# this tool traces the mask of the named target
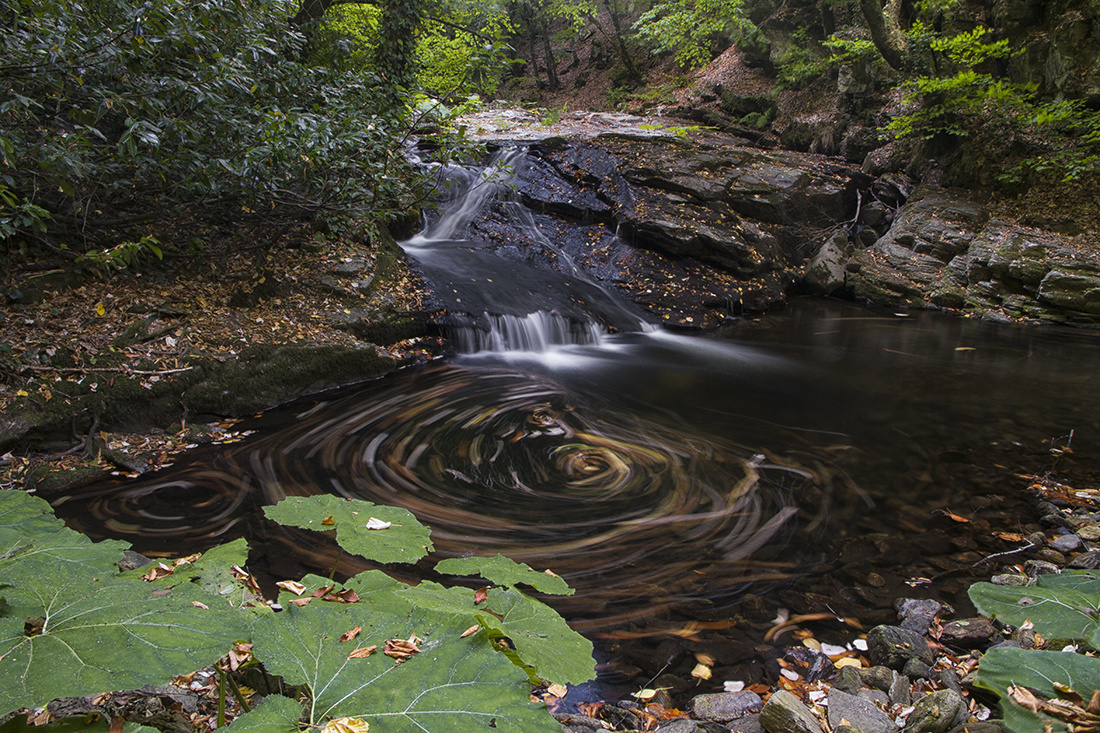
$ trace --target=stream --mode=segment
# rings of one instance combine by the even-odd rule
[[[938,313],[871,310],[840,302],[806,299],[759,319],[735,319],[707,333],[674,333],[649,322],[644,312],[570,258],[524,207],[508,199],[508,171],[523,164],[522,151],[505,151],[494,169],[454,172],[444,212],[404,246],[445,306],[454,356],[279,408],[243,426],[257,432],[238,444],[195,448],[170,468],[135,479],[101,481],[54,502],[59,516],[90,536],[126,539],[140,552],[184,554],[245,535],[254,549],[249,562],[275,579],[332,568],[335,547],[265,521],[258,508],[287,496],[325,492],[406,507],[432,529],[438,557],[498,553],[564,576],[578,591],[554,604],[577,628],[601,640],[603,679],[634,685],[676,668],[686,649],[703,640],[722,650],[726,673],[751,677],[755,646],[778,608],[859,616],[865,625],[892,621],[894,598],[934,596],[965,610],[965,587],[983,574],[982,557],[1019,548],[1023,543],[995,535],[1026,535],[1031,519],[1026,477],[1052,472],[1082,482],[1100,477],[1100,390],[1094,382],[1100,339],[1090,332],[972,322]],[[527,233],[525,246],[474,239],[467,232],[478,217],[493,217]],[[707,634],[661,634],[693,624],[710,624]]]

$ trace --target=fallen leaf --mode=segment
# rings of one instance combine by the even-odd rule
[[[346,642],[352,640],[358,636],[362,629],[363,628],[358,625],[341,635],[340,640],[342,642]]]
[[[331,526],[335,525],[335,519],[331,516],[322,519],[321,524],[325,526]]]
[[[383,653],[399,661],[403,661],[418,653],[421,651],[417,645],[418,640],[414,634],[409,640],[393,639],[387,641],[384,646]]]
[[[299,582],[287,580],[288,581],[280,581],[276,583],[276,585],[299,596],[306,591],[306,587]]]
[[[697,664],[691,672],[691,676],[703,680],[708,680],[712,677],[712,672],[709,666],[702,664]]]
[[[362,720],[357,718],[352,718],[344,717],[329,721],[321,730],[321,733],[368,733],[369,729],[369,724]]]
[[[554,683],[547,688],[547,692],[554,696],[559,698],[563,698],[567,694],[568,690],[565,686],[560,684]]]
[[[191,604],[196,607],[206,610],[208,610],[209,606],[205,604],[198,601],[192,601]]]
[[[367,658],[377,650],[377,645],[372,645],[367,647],[361,647],[354,650],[347,655],[349,659],[353,659]]]
[[[463,632],[460,636],[460,638],[464,638],[474,633],[479,629],[479,625],[475,624]]]
[[[479,604],[487,600],[488,594],[488,586],[476,589],[474,599],[475,605]]]
[[[382,530],[387,529],[392,526],[391,522],[381,520],[371,516],[365,526],[369,530]]]

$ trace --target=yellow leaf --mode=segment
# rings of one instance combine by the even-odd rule
[[[370,725],[361,719],[344,717],[330,721],[321,729],[321,733],[368,733]]]
[[[29,392],[25,390],[18,390],[16,394],[18,395],[16,396],[24,397],[29,396]]]
[[[331,516],[324,518],[320,523],[325,526],[331,526],[335,524],[334,518]]]
[[[95,308],[97,315],[101,316],[105,315],[105,307],[102,303],[98,303]]]

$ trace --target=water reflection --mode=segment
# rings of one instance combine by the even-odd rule
[[[929,314],[905,317],[813,302],[705,338],[633,332],[601,344],[541,353],[482,354],[416,369],[265,415],[259,434],[240,444],[198,450],[169,470],[133,481],[112,480],[57,500],[59,514],[88,534],[129,539],[139,550],[184,553],[240,535],[249,537],[277,574],[332,567],[334,549],[304,534],[276,531],[261,518],[258,507],[286,496],[325,492],[406,507],[431,528],[440,555],[502,554],[564,575],[579,591],[562,609],[584,629],[673,610],[706,616],[825,559],[818,538],[840,539],[876,533],[919,537],[938,509],[965,506],[972,495],[1015,491],[1025,483],[1016,474],[1041,469],[1030,449],[1070,434],[1083,466],[1096,470],[1100,401],[1093,377],[1100,341],[1086,333],[990,326]]]

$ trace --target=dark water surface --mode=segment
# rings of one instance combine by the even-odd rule
[[[632,305],[623,304],[538,231],[529,214],[488,197],[475,204],[467,200],[406,246],[440,293],[450,294],[449,310],[472,307],[456,343],[473,352],[295,403],[247,424],[258,432],[239,444],[197,448],[157,474],[103,482],[54,500],[59,515],[90,536],[126,539],[142,552],[182,555],[244,535],[253,549],[249,565],[272,580],[331,570],[339,550],[321,535],[278,527],[263,518],[259,508],[291,495],[329,493],[406,507],[432,529],[438,557],[498,553],[565,576],[578,593],[554,604],[580,629],[604,636],[607,653],[648,680],[677,654],[617,646],[617,639],[710,622],[725,629],[720,666],[748,659],[776,608],[859,616],[865,623],[891,621],[897,596],[935,596],[964,608],[966,585],[989,570],[982,559],[1023,546],[1005,535],[1037,530],[1025,490],[1034,476],[1056,471],[1062,479],[1094,487],[1100,477],[1100,337],[1090,332],[983,323],[930,312],[892,313],[821,300],[795,301],[787,310],[700,335],[680,335],[647,326]],[[487,205],[525,235],[529,247],[488,245],[463,233]],[[350,573],[368,565],[343,557],[339,570]],[[423,567],[394,571],[412,578],[431,571]],[[683,646],[703,637],[689,634],[671,637]],[[527,292],[546,281],[545,294]]]

